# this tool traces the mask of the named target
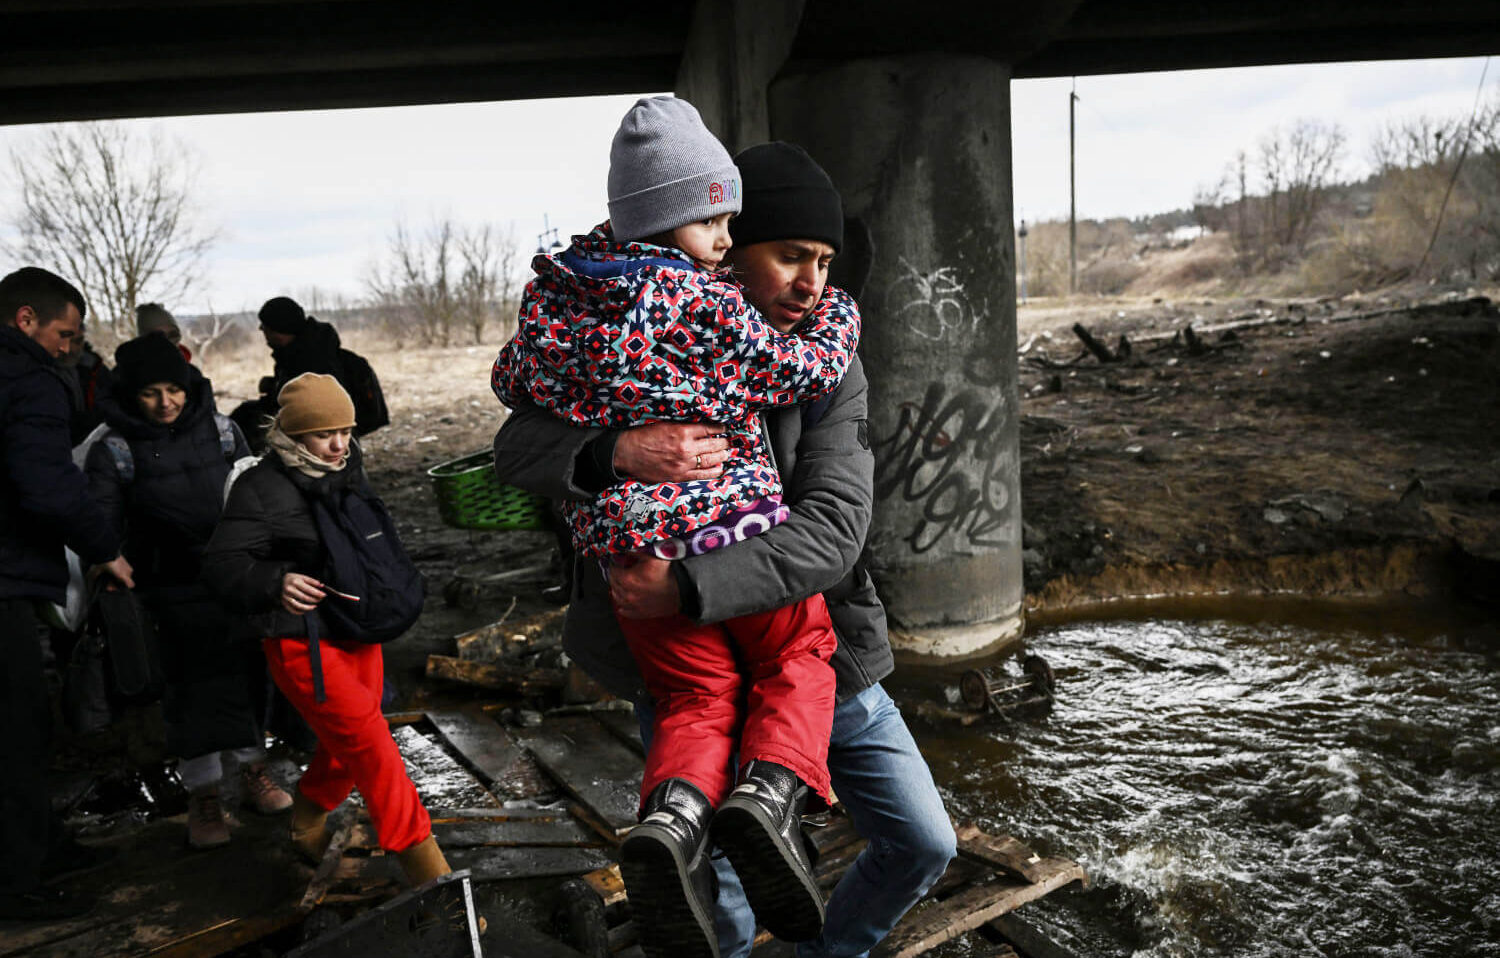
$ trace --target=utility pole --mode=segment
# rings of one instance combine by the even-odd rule
[[[1069,232],[1070,266],[1069,293],[1074,294],[1077,290],[1077,232],[1076,209],[1076,170],[1075,147],[1075,105],[1079,98],[1076,93],[1076,78],[1074,78],[1074,86],[1069,95],[1069,137],[1070,159],[1070,209]]]

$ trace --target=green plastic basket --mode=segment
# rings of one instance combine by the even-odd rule
[[[460,528],[491,531],[536,530],[545,528],[548,504],[546,499],[513,486],[500,483],[494,471],[493,450],[485,450],[432,467],[429,471],[441,516],[446,524]]]

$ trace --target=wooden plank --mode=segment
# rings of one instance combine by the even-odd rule
[[[534,668],[506,664],[473,662],[449,656],[429,655],[426,668],[427,677],[460,683],[475,687],[527,696],[541,696],[553,694],[562,688],[566,680],[565,671],[560,669]]]
[[[956,829],[959,854],[988,865],[1027,882],[1034,882],[1042,875],[1041,856],[1012,836],[994,836],[981,832],[973,823],[964,823]]]
[[[1042,878],[1031,884],[1001,879],[969,887],[940,902],[929,901],[910,912],[872,953],[877,958],[912,958],[1073,881],[1081,881],[1086,877],[1083,869],[1075,863],[1062,859],[1042,859]]]
[[[500,806],[500,801],[465,768],[456,761],[443,747],[412,725],[392,729],[392,735],[400,750],[410,777],[426,807],[467,807]]]
[[[541,766],[572,796],[594,813],[617,836],[635,824],[643,769],[641,758],[608,733],[590,716],[569,716],[550,719],[540,727],[519,730],[516,737],[533,755]]]
[[[547,821],[564,820],[568,818],[568,813],[565,809],[523,806],[509,807],[494,807],[466,808],[429,808],[429,819],[434,822],[489,821],[501,822],[508,821]]]
[[[644,758],[646,753],[638,718],[632,709],[602,709],[592,713],[596,721],[638,755]]]
[[[537,846],[546,847],[603,847],[607,844],[591,830],[572,819],[550,821],[433,823],[433,832],[442,849],[480,846],[497,847]]]
[[[454,870],[469,868],[475,881],[582,875],[603,867],[610,862],[610,854],[604,850],[584,848],[550,848],[529,846],[512,848],[486,847],[445,849],[445,856]]]
[[[849,816],[840,812],[829,816],[826,824],[816,825],[803,825],[805,831],[821,855],[829,854],[843,846],[861,839]]]
[[[928,891],[927,897],[940,899],[946,897],[962,887],[987,879],[995,873],[991,867],[959,856],[955,856],[938,880]]]
[[[503,784],[513,776],[516,764],[523,759],[523,751],[503,726],[479,709],[427,711],[427,717],[439,735],[487,785]]]

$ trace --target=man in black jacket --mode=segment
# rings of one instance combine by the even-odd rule
[[[786,522],[733,546],[671,563],[645,557],[633,567],[614,569],[606,586],[596,562],[577,562],[563,640],[570,655],[611,691],[650,707],[613,613],[642,618],[680,613],[702,623],[771,610],[822,592],[840,640],[833,661],[839,688],[828,761],[835,791],[869,845],[832,893],[821,937],[798,945],[801,958],[865,955],[941,875],[955,851],[955,837],[930,773],[895,705],[878,683],[893,669],[884,610],[860,559],[873,505],[873,461],[867,427],[867,379],[857,358],[833,395],[808,406],[772,409],[763,414],[791,516]],[[729,256],[747,298],[778,330],[793,331],[821,298],[831,260],[843,242],[842,203],[827,174],[801,149],[781,142],[749,148],[734,159],[743,178],[744,210],[729,224],[734,244]],[[567,426],[535,408],[513,411],[495,439],[496,467],[501,480],[553,498],[587,498],[625,474],[653,483],[717,477],[727,445],[711,424],[656,423],[618,432]],[[756,927],[734,872],[721,858],[715,865],[720,885],[716,921],[722,958],[748,956]]]
[[[43,885],[44,879],[79,862],[81,851],[60,838],[51,820],[46,782],[50,740],[50,719],[36,606],[39,601],[63,602],[68,576],[63,546],[73,548],[83,562],[131,587],[130,564],[121,556],[118,537],[88,493],[85,478],[72,462],[69,435],[70,409],[67,386],[57,363],[81,332],[85,303],[79,291],[59,276],[28,266],[0,279],[0,539],[0,724],[5,730],[0,760],[8,778],[0,793],[0,843],[4,865],[0,872],[0,918],[39,919],[66,917],[86,911],[91,903]]]
[[[357,438],[389,424],[389,415],[378,380],[372,368],[364,358],[342,346],[338,332],[330,325],[307,315],[302,306],[289,297],[279,296],[266,301],[258,312],[261,332],[272,353],[274,364],[273,376],[262,380],[261,397],[241,404],[230,414],[254,449],[261,449],[264,419],[277,413],[277,396],[282,386],[304,373],[332,374],[355,403],[357,421],[353,433]]]

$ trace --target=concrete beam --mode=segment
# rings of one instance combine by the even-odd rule
[[[771,138],[766,92],[771,81],[785,63],[795,39],[805,0],[698,0],[678,70],[675,92],[696,105],[706,124],[733,153]]]

